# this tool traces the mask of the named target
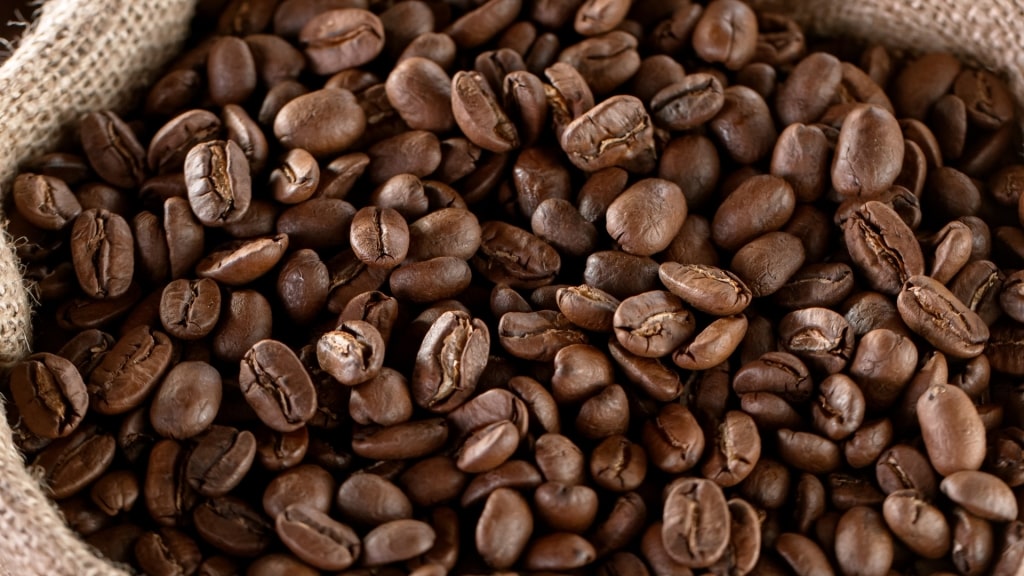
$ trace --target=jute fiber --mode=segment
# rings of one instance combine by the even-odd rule
[[[54,149],[83,111],[124,106],[176,50],[184,37],[195,0],[49,0],[32,30],[0,70],[0,198],[6,193],[19,165],[40,153]],[[815,34],[852,36],[915,52],[949,51],[1004,75],[1021,104],[1024,100],[1024,2],[1016,0],[752,0],[762,9],[791,14]],[[16,452],[0,401],[0,575],[105,575],[126,573],[97,558],[64,524]],[[9,365],[29,352],[31,309],[10,240],[0,237],[0,366]]]
[[[0,69],[0,199],[6,194],[20,165],[43,152],[54,150],[82,114],[89,111],[126,106],[179,50],[187,34],[195,0],[50,0],[43,5],[39,17]],[[36,481],[26,471],[21,456],[16,452],[0,401],[0,574],[15,576],[44,575],[92,575],[125,574],[96,557],[67,527]],[[29,353],[31,308],[9,237],[0,238],[0,366],[6,366]]]

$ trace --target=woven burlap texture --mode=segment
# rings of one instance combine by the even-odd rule
[[[0,70],[0,195],[6,192],[19,164],[39,153],[53,149],[69,125],[85,111],[123,105],[169,56],[184,36],[186,23],[192,12],[194,0],[52,0],[46,4],[35,27]],[[817,34],[854,36],[898,48],[920,52],[949,50],[985,67],[1005,74],[1019,102],[1024,102],[1024,65],[1024,7],[1013,0],[752,0],[760,8],[790,14]],[[16,454],[5,419],[0,416],[0,575],[92,575],[125,574],[99,559],[66,528]],[[0,366],[26,355],[30,340],[30,305],[10,244],[0,238]]]
[[[19,166],[32,157],[55,148],[77,118],[87,111],[124,107],[146,85],[154,80],[161,67],[178,51],[187,34],[195,0],[51,0],[44,4],[34,25],[0,69],[0,194],[6,194]],[[70,531],[26,470],[12,443],[11,433],[0,405],[0,574],[13,576],[46,575],[93,575],[124,574],[90,552],[84,544]],[[30,343],[30,304],[10,242],[0,237],[0,365],[6,365],[26,354]]]

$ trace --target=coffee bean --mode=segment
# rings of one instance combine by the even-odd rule
[[[678,232],[686,217],[686,202],[681,190],[674,183],[659,179],[646,179],[638,182],[628,188],[609,205],[606,215],[606,230],[625,252],[642,256],[648,256],[666,248]]]
[[[155,431],[163,437],[181,440],[193,437],[207,429],[216,416],[221,404],[222,384],[220,373],[212,366],[203,362],[181,362],[170,369],[157,390],[150,405],[150,419]]]
[[[256,452],[256,439],[251,432],[238,430],[230,427],[213,425],[198,439],[197,443],[188,456],[185,468],[185,478],[190,486],[200,494],[210,497],[218,497],[226,495],[239,484],[251,468]]]
[[[941,481],[940,488],[945,495],[971,513],[981,518],[1001,522],[1012,521],[1017,516],[1017,503],[1007,485],[997,477],[984,472],[973,470],[962,470],[948,475]]]
[[[214,140],[197,145],[191,149],[185,159],[185,170],[189,202],[198,220],[208,226],[220,226],[240,220],[249,207],[252,197],[250,166],[241,148],[233,141]]]
[[[731,517],[725,497],[719,485],[709,480],[696,478],[685,478],[674,481],[666,488],[663,514],[664,522],[661,531],[661,537],[665,550],[671,559],[686,567],[699,568],[711,566],[722,556],[728,543]]]
[[[353,94],[347,90],[326,88],[295,97],[281,107],[273,122],[273,130],[275,135],[282,144],[289,148],[303,148],[318,158],[345,151],[361,137],[366,127],[366,116]]]
[[[88,296],[99,299],[116,298],[125,294],[131,284],[134,271],[134,250],[132,233],[126,221],[120,216],[103,209],[91,209],[83,212],[75,219],[71,233],[71,257],[78,283]]]
[[[63,357],[47,353],[37,353],[16,364],[10,376],[10,390],[24,423],[33,433],[46,438],[60,438],[70,435],[81,423],[89,404],[89,396],[81,374],[75,364]]]
[[[650,107],[655,121],[660,125],[671,130],[686,130],[698,127],[711,119],[719,112],[725,101],[721,83],[713,75],[697,73],[684,77],[681,81],[665,86],[650,99]]]
[[[497,569],[509,568],[517,561],[523,552],[533,531],[533,517],[528,502],[517,492],[507,488],[498,488],[488,497],[475,529],[475,542],[477,550],[488,565]]]
[[[22,173],[15,179],[13,189],[13,198],[16,209],[30,224],[48,230],[59,230],[76,220],[83,210],[83,207],[65,182],[55,177],[37,174]]]
[[[228,496],[210,500],[197,507],[192,515],[198,533],[207,543],[231,556],[253,557],[263,552],[271,543],[272,526],[263,516],[243,501],[234,497]]]
[[[35,457],[31,464],[42,472],[42,477],[54,499],[63,499],[76,494],[105,473],[113,461],[116,443],[112,435],[104,433],[94,425],[81,426],[69,435],[49,445]]]
[[[267,426],[279,432],[290,432],[298,429],[311,419],[316,409],[316,393],[309,375],[296,354],[281,342],[274,340],[263,340],[253,345],[243,358],[238,379],[239,385],[248,403]]]
[[[159,382],[169,367],[173,351],[173,345],[167,335],[146,326],[140,326],[129,331],[118,340],[91,374],[87,386],[90,397],[90,408],[102,414],[119,414],[127,412],[139,406]]]
[[[302,27],[298,39],[305,47],[305,53],[310,62],[312,71],[317,74],[328,75],[345,69],[357,67],[374,59],[384,49],[384,29],[381,20],[374,14],[366,10],[356,9],[327,10],[311,19]]]
[[[565,129],[560,140],[562,148],[576,167],[590,172],[615,166],[637,173],[648,173],[656,161],[651,120],[640,101],[633,96],[617,95],[605,100],[571,122]]]
[[[112,111],[102,111],[89,113],[83,118],[80,130],[82,146],[93,169],[105,180],[111,184],[120,188],[133,188],[141,183],[145,175],[144,150],[129,126]]]
[[[303,503],[294,503],[283,510],[275,520],[276,531],[282,542],[301,559],[322,570],[343,570],[352,565],[359,556],[362,549],[358,536],[347,526],[329,518],[326,514]]]
[[[913,490],[902,490],[889,494],[883,506],[883,515],[890,530],[906,545],[916,553],[927,558],[938,558],[944,556],[950,548],[951,535],[949,525],[940,511],[926,501],[920,493]]]
[[[965,358],[976,356],[982,352],[989,337],[988,327],[979,316],[970,310],[945,287],[930,277],[922,276],[909,277],[897,297],[897,304],[901,317],[910,329],[922,336],[938,349],[954,357]],[[945,322],[939,322],[937,318],[950,318]]]

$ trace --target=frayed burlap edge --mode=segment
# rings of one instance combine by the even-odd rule
[[[18,167],[31,158],[54,149],[81,115],[91,110],[126,107],[179,49],[187,34],[195,0],[51,0],[45,3],[36,21],[0,68],[0,200],[8,190]],[[83,542],[69,530],[16,451],[0,401],[0,574],[91,576],[125,574],[91,552]],[[30,348],[31,306],[10,240],[5,237],[0,242],[0,366],[6,366],[24,356]]]

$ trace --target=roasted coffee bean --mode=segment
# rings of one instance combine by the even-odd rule
[[[948,552],[951,544],[950,528],[946,519],[934,505],[928,503],[920,493],[914,490],[900,490],[890,494],[883,505],[883,513],[886,523],[893,534],[914,552],[926,558],[940,558]]]
[[[352,449],[357,455],[381,460],[399,460],[420,457],[434,452],[448,440],[448,429],[444,419],[437,418],[424,420],[411,421],[381,428],[371,428],[359,431],[353,435]]]
[[[22,173],[15,179],[13,187],[13,200],[18,213],[34,226],[47,230],[59,230],[76,220],[84,208],[65,182],[53,176],[27,173]]]
[[[83,212],[75,219],[71,233],[71,257],[78,283],[88,296],[99,299],[117,298],[127,292],[132,281],[134,270],[134,253],[133,238],[130,227],[122,217],[103,209],[91,209]]]
[[[656,160],[652,122],[639,99],[626,95],[616,95],[605,100],[571,122],[565,129],[560,140],[562,148],[576,167],[589,172],[615,166],[637,173],[646,173],[652,169]]]
[[[672,356],[672,361],[681,368],[688,370],[706,370],[723,362],[738,348],[747,330],[748,322],[744,315],[734,315],[720,318],[711,323],[695,336],[693,340],[676,350]]]
[[[48,487],[53,498],[62,499],[75,495],[95,480],[104,474],[113,461],[116,444],[113,436],[102,432],[94,424],[78,428],[69,435],[50,444],[38,454],[32,462],[32,466],[37,467],[41,471],[43,480]]]
[[[741,313],[751,302],[751,292],[740,279],[730,272],[713,266],[700,264],[680,264],[676,262],[665,262],[659,268],[659,277],[668,290],[681,298],[688,304],[701,311],[718,316],[727,316]]]
[[[91,408],[101,414],[122,414],[139,406],[159,382],[171,364],[174,347],[168,336],[146,326],[139,326],[129,331],[118,340],[91,374],[87,383]]]
[[[169,121],[157,131],[150,142],[147,154],[147,162],[150,169],[159,174],[166,174],[181,170],[187,156],[193,147],[207,141],[215,140],[221,130],[222,125],[220,119],[209,111],[198,109],[193,109],[182,113]]]
[[[225,141],[215,140],[196,145],[191,149],[185,159],[185,171],[189,202],[196,217],[206,226],[221,226],[239,221],[248,209],[251,201],[252,189],[249,163],[240,147],[232,140]]]
[[[907,278],[924,273],[924,261],[920,246],[909,228],[889,206],[876,201],[869,201],[864,204],[849,218],[843,223],[844,237],[852,259],[869,282],[872,288],[888,294],[896,294]]]
[[[185,470],[185,478],[190,486],[200,494],[210,497],[218,497],[226,495],[240,483],[251,468],[256,452],[256,440],[253,434],[246,430],[241,431],[227,426],[210,426],[204,434],[199,437],[195,446],[188,455]]]
[[[729,487],[740,483],[748,476],[760,458],[762,449],[761,438],[754,421],[749,415],[739,411],[728,411],[721,422],[716,424],[712,441],[707,443],[712,450],[702,466],[701,471],[703,475],[722,487]]]
[[[147,574],[182,574],[195,573],[202,559],[202,554],[196,541],[178,530],[163,527],[159,532],[150,532],[143,535],[136,541],[134,548],[135,556],[140,566]]]
[[[731,272],[748,287],[753,297],[764,297],[775,293],[785,285],[804,263],[806,254],[800,239],[786,232],[769,232],[749,242],[736,252],[731,263]]]
[[[461,71],[454,75],[451,82],[452,110],[455,122],[470,141],[481,148],[496,153],[506,152],[518,147],[520,142],[517,129],[500,105],[493,90],[480,73]]]
[[[342,152],[349,148],[363,135],[367,121],[366,115],[350,91],[342,89],[326,88],[298,96],[283,105],[273,121],[273,133],[283,145],[289,148],[302,148],[317,157],[321,157]]]
[[[192,361],[177,364],[169,370],[156,392],[150,405],[150,419],[155,431],[163,437],[181,440],[193,437],[207,429],[212,423],[220,408],[222,391],[221,375],[214,367],[204,362]]]
[[[977,470],[982,464],[985,454],[985,440],[984,427],[976,409],[965,392],[954,386],[940,384],[930,388],[917,400],[917,412],[923,438],[932,466],[943,476],[961,470]]]
[[[671,559],[686,567],[699,568],[711,566],[721,557],[725,550],[729,537],[731,515],[724,495],[718,484],[706,479],[686,478],[675,481],[666,488],[663,514],[664,522],[661,531],[661,537],[665,550]]]
[[[811,369],[831,374],[841,371],[849,363],[854,347],[854,337],[851,329],[844,317],[833,311],[823,308],[808,308],[788,313],[779,324],[779,333],[781,348],[802,359]]]
[[[695,321],[692,314],[684,307],[681,300],[669,292],[653,291],[636,295],[623,301],[618,307],[613,318],[614,332],[620,344],[634,354],[644,357],[656,358],[669,354],[689,339],[695,330]]]
[[[44,438],[60,438],[70,435],[81,423],[89,404],[88,392],[79,369],[71,360],[50,353],[38,353],[15,365],[10,377],[10,392],[26,427],[34,433]]]
[[[221,307],[221,292],[215,281],[207,278],[198,280],[177,279],[164,287],[160,304],[160,320],[163,327],[171,336],[185,340],[196,340],[208,335],[215,327],[219,319]]]
[[[229,555],[247,557],[253,557],[263,552],[271,543],[273,527],[267,519],[243,501],[230,496],[209,500],[196,508],[193,514],[196,530],[206,542]]]
[[[369,473],[358,473],[349,477],[337,490],[336,501],[339,510],[345,518],[357,524],[375,526],[398,519],[408,518],[412,517],[412,504],[407,496],[395,484],[380,476]]]
[[[299,558],[322,570],[343,570],[353,564],[360,555],[362,548],[360,540],[353,530],[347,526],[329,518],[325,513],[302,503],[296,503],[289,506],[276,517],[275,524],[276,533],[284,544]]]
[[[518,492],[507,488],[498,488],[488,497],[475,529],[475,542],[477,550],[488,565],[498,570],[513,566],[523,553],[532,534],[534,525],[533,516],[528,503]]]
[[[989,336],[989,329],[979,316],[969,309],[943,285],[928,276],[913,276],[908,278],[897,298],[897,304],[901,317],[910,329],[922,336],[942,352],[958,358],[967,358],[976,356],[983,351]]]
[[[629,187],[609,205],[606,214],[606,229],[610,237],[616,241],[625,252],[642,256],[649,256],[666,248],[678,232],[686,217],[687,212],[685,198],[678,186],[669,181],[660,179],[644,179]]]
[[[948,498],[976,516],[998,522],[1012,521],[1017,515],[1018,506],[1015,498],[1007,485],[997,477],[987,473],[973,470],[963,470],[948,475],[941,482],[940,489]]]
[[[130,127],[112,111],[103,111],[89,113],[81,120],[80,135],[82,145],[91,166],[102,179],[119,188],[132,188],[138,186],[145,177],[145,152]]]
[[[740,395],[753,392],[768,392],[776,394],[790,402],[803,402],[811,397],[813,384],[807,367],[798,357],[785,352],[767,352],[755,360],[745,364],[734,374],[732,388]]]
[[[338,329],[324,334],[319,340],[317,346],[317,356],[320,367],[344,385],[353,386],[367,381],[375,377],[380,371],[383,363],[384,343],[379,331],[372,325],[361,320],[343,321]]]
[[[263,340],[253,345],[242,359],[238,382],[247,402],[266,425],[279,432],[290,432],[300,428],[313,417],[317,407],[316,392],[309,375],[302,363],[292,350],[277,340]]]

